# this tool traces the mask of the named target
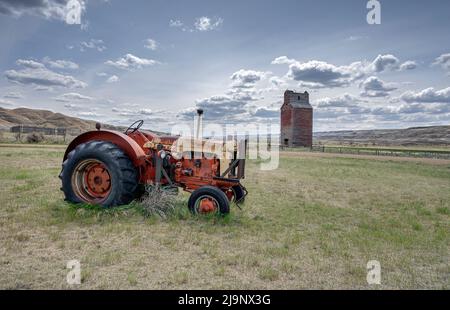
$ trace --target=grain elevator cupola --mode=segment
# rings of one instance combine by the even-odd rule
[[[284,102],[281,108],[281,123],[280,121],[281,129],[280,142],[283,146],[292,147],[312,147],[313,109],[309,102],[309,93],[306,91],[302,93],[297,93],[287,89],[284,94]]]

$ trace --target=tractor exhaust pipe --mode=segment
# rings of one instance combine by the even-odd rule
[[[195,138],[198,139],[200,139],[200,134],[202,130],[202,121],[203,109],[197,109],[198,118],[197,119],[197,123],[196,134]]]

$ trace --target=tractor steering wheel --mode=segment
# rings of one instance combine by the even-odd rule
[[[127,134],[128,136],[128,134],[136,132],[144,123],[144,121],[143,120],[139,120],[133,123],[133,124],[129,126],[125,132],[125,134]]]

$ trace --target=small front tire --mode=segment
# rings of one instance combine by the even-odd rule
[[[229,202],[227,197],[223,191],[215,187],[211,186],[203,186],[194,191],[191,195],[188,202],[188,206],[190,210],[193,214],[205,214],[210,213],[223,214],[228,214],[230,211],[230,207]]]

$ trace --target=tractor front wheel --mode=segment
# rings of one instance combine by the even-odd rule
[[[67,201],[78,203],[86,203],[96,205],[101,205],[107,207],[126,204],[130,203],[134,199],[138,183],[138,175],[136,170],[128,156],[117,146],[109,142],[99,141],[91,141],[79,145],[69,153],[63,164],[60,176],[62,183],[62,189],[65,195]]]
[[[191,212],[195,214],[227,214],[230,212],[230,208],[228,199],[224,192],[218,188],[211,186],[203,186],[194,191],[191,195],[188,202],[188,206]]]

